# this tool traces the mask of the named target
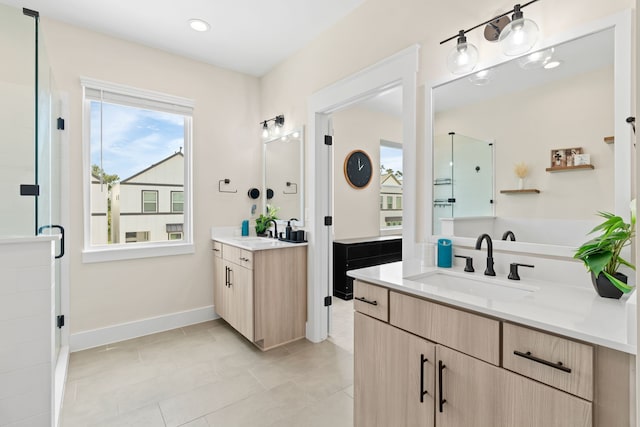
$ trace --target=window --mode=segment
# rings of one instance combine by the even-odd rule
[[[125,235],[126,243],[145,242],[149,241],[149,234],[148,230],[143,232],[126,232]]]
[[[191,146],[193,101],[186,99],[90,79],[81,78],[84,93],[84,122],[85,166],[85,231],[83,261],[90,262],[189,253],[194,252],[191,222]],[[107,213],[105,221],[90,220],[98,208]],[[169,230],[167,225],[180,224],[180,230]],[[126,243],[145,242],[134,249]]]
[[[380,226],[381,230],[389,228],[398,228],[402,226],[402,183],[403,177],[402,168],[403,163],[402,144],[384,140],[380,140]],[[394,217],[388,217],[386,214],[392,209]]]
[[[158,191],[142,190],[142,213],[158,213]]]
[[[171,211],[175,213],[182,213],[184,209],[184,192],[180,191],[172,191],[171,194]]]

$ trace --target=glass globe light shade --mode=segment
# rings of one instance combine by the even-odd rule
[[[447,58],[447,68],[454,74],[465,74],[471,72],[477,64],[479,55],[478,50],[473,44],[465,42],[458,42],[456,46],[449,54]]]
[[[539,31],[537,24],[533,20],[522,18],[515,19],[504,28],[500,34],[499,39],[503,53],[508,56],[515,56],[529,51],[534,45],[538,39]]]

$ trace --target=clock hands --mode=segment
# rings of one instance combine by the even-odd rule
[[[363,169],[364,165],[360,163],[362,162],[360,160],[358,157],[358,171],[361,171]]]

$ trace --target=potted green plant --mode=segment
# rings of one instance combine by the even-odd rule
[[[278,219],[277,214],[279,208],[274,207],[268,204],[266,207],[267,208],[266,215],[262,214],[256,219],[256,223],[255,228],[257,236],[262,236],[266,234],[266,232],[269,227],[269,221]]]
[[[624,247],[629,245],[635,234],[636,213],[634,200],[631,204],[631,216],[630,223],[626,223],[621,217],[607,212],[598,212],[599,216],[603,217],[605,221],[594,228],[589,234],[600,232],[600,235],[583,244],[575,253],[574,258],[582,260],[591,274],[592,282],[597,293],[602,297],[619,299],[625,293],[630,292],[634,287],[627,285],[627,276],[617,270],[623,265],[635,270],[635,266],[621,257],[621,252]]]

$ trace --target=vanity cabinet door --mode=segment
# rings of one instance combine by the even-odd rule
[[[354,427],[410,427],[414,426],[429,427],[434,426],[434,366],[435,344],[360,313],[356,312],[354,321],[355,335],[354,360]],[[459,424],[459,426],[473,424]]]
[[[254,310],[253,271],[231,262],[225,261],[225,265],[228,269],[228,283],[227,290],[228,304],[226,308],[228,317],[224,319],[235,329],[251,341],[254,341]]]
[[[449,348],[437,345],[435,366],[436,385],[435,408],[437,427],[459,427],[463,426],[486,427],[508,426],[504,423],[501,413],[501,395],[504,385],[504,370]],[[526,423],[514,425],[530,425]]]
[[[227,303],[226,271],[222,255],[222,245],[215,241],[213,250],[214,254],[214,307],[217,314],[224,319],[228,317],[227,309],[228,301]]]

